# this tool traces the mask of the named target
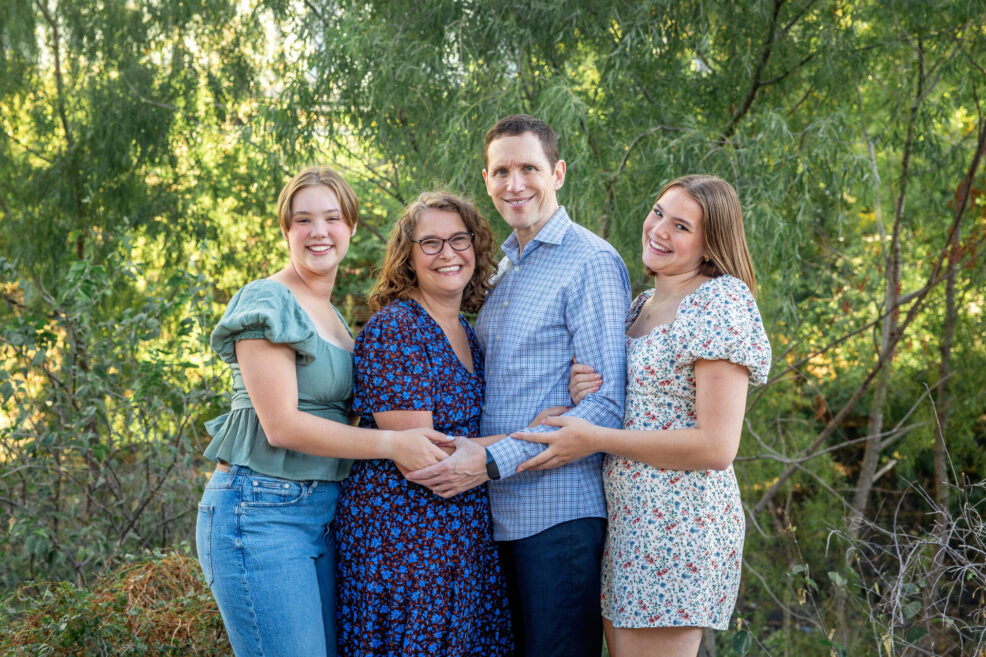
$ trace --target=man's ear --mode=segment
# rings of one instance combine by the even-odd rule
[[[554,181],[554,189],[557,190],[563,186],[566,173],[566,162],[563,160],[558,160],[555,165],[553,173]]]

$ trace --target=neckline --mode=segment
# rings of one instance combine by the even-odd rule
[[[309,322],[318,340],[331,347],[352,356],[353,352],[325,338],[318,330],[317,324],[313,321],[311,317],[295,296],[292,290],[284,284],[271,278],[266,278],[261,280],[270,282],[284,289],[297,307]],[[336,307],[329,301],[329,305],[336,314],[352,338],[352,335],[346,322]]]
[[[470,370],[454,351],[448,338],[441,326],[436,321],[418,301],[412,298],[405,298],[400,301],[412,303],[418,308],[419,312],[425,316],[438,330],[442,337],[446,346],[454,359],[470,376],[476,377],[478,359],[473,347],[473,341],[469,335],[468,324],[460,312],[458,318],[460,325],[462,325],[466,332],[467,341],[473,361],[473,370]]]
[[[677,320],[680,315],[682,307],[687,299],[696,294],[706,285],[716,280],[721,277],[715,277],[703,282],[691,292],[683,296],[676,308],[675,315],[673,319],[669,322],[656,325],[645,334],[635,337],[625,335],[625,337],[631,340],[639,340],[649,336],[658,329],[672,326]],[[631,323],[635,322],[642,310],[643,304],[647,299],[645,299],[640,305]],[[650,287],[648,299],[654,296],[655,289]]]

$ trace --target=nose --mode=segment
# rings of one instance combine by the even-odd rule
[[[669,233],[670,220],[666,217],[659,217],[655,222],[652,229],[652,232],[663,237],[667,236]]]
[[[508,191],[514,192],[521,191],[524,187],[524,183],[523,176],[518,171],[513,171],[508,174],[507,187]]]
[[[328,234],[327,225],[328,227],[328,222],[322,219],[315,219],[311,225],[311,234],[314,236],[324,236]]]

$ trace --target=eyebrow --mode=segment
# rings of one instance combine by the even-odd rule
[[[491,169],[495,171],[501,169],[505,169],[514,166],[524,167],[531,166],[538,169],[543,167],[536,162],[519,161],[513,160],[507,162],[499,163],[495,163],[495,166],[491,166]]]
[[[675,216],[669,217],[674,221],[685,224],[690,228],[694,228],[693,224],[691,221],[681,217]],[[662,213],[667,214],[663,206],[659,202],[655,202],[654,207],[655,208],[659,209]]]
[[[318,211],[312,211],[304,210],[292,211],[291,216],[306,215],[315,215],[320,214],[324,215],[328,214],[341,213],[341,208],[331,207],[330,208]]]
[[[454,231],[449,237],[443,238],[437,235],[432,234],[428,234],[424,235],[415,241],[420,241],[428,239],[443,239],[447,240],[458,235],[468,235],[470,231],[468,230]]]

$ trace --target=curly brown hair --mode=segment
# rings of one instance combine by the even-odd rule
[[[390,233],[385,259],[377,282],[368,300],[371,311],[375,312],[398,299],[408,299],[418,283],[411,261],[411,249],[416,245],[412,242],[416,227],[424,211],[430,209],[447,210],[457,213],[466,227],[474,236],[475,269],[463,293],[461,308],[468,312],[478,312],[491,288],[489,281],[495,271],[495,263],[493,257],[496,241],[487,221],[469,200],[448,192],[425,192],[407,206]]]

